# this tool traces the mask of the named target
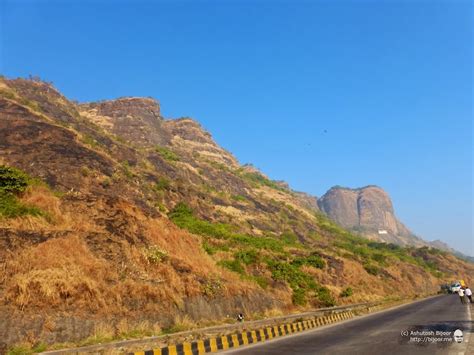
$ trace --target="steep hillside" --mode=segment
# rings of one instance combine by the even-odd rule
[[[191,118],[168,120],[162,118],[158,102],[148,98],[124,98],[96,103],[76,104],[66,98],[50,85],[40,81],[0,79],[0,338],[5,344],[72,341],[82,343],[176,331],[195,326],[228,321],[241,310],[250,318],[316,307],[435,292],[441,283],[461,278],[471,283],[474,267],[448,253],[430,248],[401,247],[360,238],[334,224],[318,210],[316,197],[291,190],[285,183],[272,180],[251,166],[242,166],[231,154],[216,144],[209,133]],[[372,194],[367,192],[365,205],[369,206]],[[404,229],[391,219],[393,228]]]

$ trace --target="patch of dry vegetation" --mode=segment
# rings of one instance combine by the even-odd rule
[[[4,298],[7,302],[17,305],[21,309],[48,305],[54,307],[74,304],[76,308],[97,310],[106,305],[105,299],[107,291],[103,280],[113,278],[107,266],[106,262],[93,256],[85,243],[76,236],[52,239],[38,245],[27,248],[8,260],[6,264],[7,281],[5,285],[6,290]]]
[[[0,219],[0,227],[5,227],[22,230],[42,231],[43,230],[62,230],[82,232],[103,231],[103,229],[99,227],[86,215],[67,210],[60,197],[56,196],[47,186],[41,184],[29,187],[20,199],[25,204],[35,206],[46,213],[43,215],[35,216],[27,215],[16,218],[4,219]]]
[[[44,209],[52,217],[48,220],[38,217],[22,217],[2,221],[2,226],[10,229],[42,231],[68,231],[67,236],[53,238],[38,244],[30,245],[7,256],[1,279],[5,291],[0,296],[4,304],[14,305],[23,311],[44,308],[53,308],[103,314],[128,314],[136,312],[136,305],[140,305],[140,311],[155,312],[169,310],[170,306],[182,308],[187,297],[210,296],[209,289],[210,285],[217,282],[220,286],[212,296],[227,297],[249,294],[257,288],[255,284],[242,280],[232,272],[216,267],[216,262],[202,249],[200,237],[178,229],[167,220],[147,217],[139,209],[122,200],[112,207],[125,213],[127,233],[144,236],[137,246],[119,238],[115,240],[116,244],[109,250],[101,248],[97,241],[86,237],[92,233],[106,234],[103,226],[97,225],[87,214],[76,214],[76,219],[67,201],[54,196],[48,188],[39,186],[32,189],[23,197],[24,201]],[[96,207],[103,208],[102,202],[97,201]]]

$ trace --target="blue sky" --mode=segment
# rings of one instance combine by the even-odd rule
[[[126,96],[152,96],[160,100],[164,117],[191,116],[201,122],[222,146],[233,152],[242,163],[252,163],[272,178],[287,180],[293,188],[320,196],[333,185],[356,187],[372,184],[380,185],[391,194],[399,218],[417,234],[429,240],[440,239],[466,253],[474,255],[472,184],[472,31],[473,9],[468,1],[130,1],[16,1],[0,0],[1,24],[0,71],[9,77],[37,75],[51,82],[68,97],[82,102]]]

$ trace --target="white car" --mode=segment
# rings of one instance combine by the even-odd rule
[[[456,293],[461,289],[461,285],[458,283],[454,283],[456,284],[452,284],[450,288],[451,293]]]

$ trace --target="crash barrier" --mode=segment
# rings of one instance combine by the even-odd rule
[[[345,311],[331,315],[290,323],[260,328],[255,330],[241,332],[190,342],[185,342],[160,348],[143,351],[132,352],[130,355],[196,355],[214,352],[256,343],[291,334],[311,329],[320,326],[351,318],[355,315],[350,311]]]
[[[400,300],[354,304],[354,305],[323,308],[308,312],[260,320],[240,322],[232,324],[215,326],[165,335],[155,336],[142,339],[124,340],[103,344],[44,352],[43,355],[116,354],[152,355],[159,354],[163,355],[200,354],[213,352],[259,342],[314,328],[352,318],[358,315],[370,313],[412,301],[413,299]]]

